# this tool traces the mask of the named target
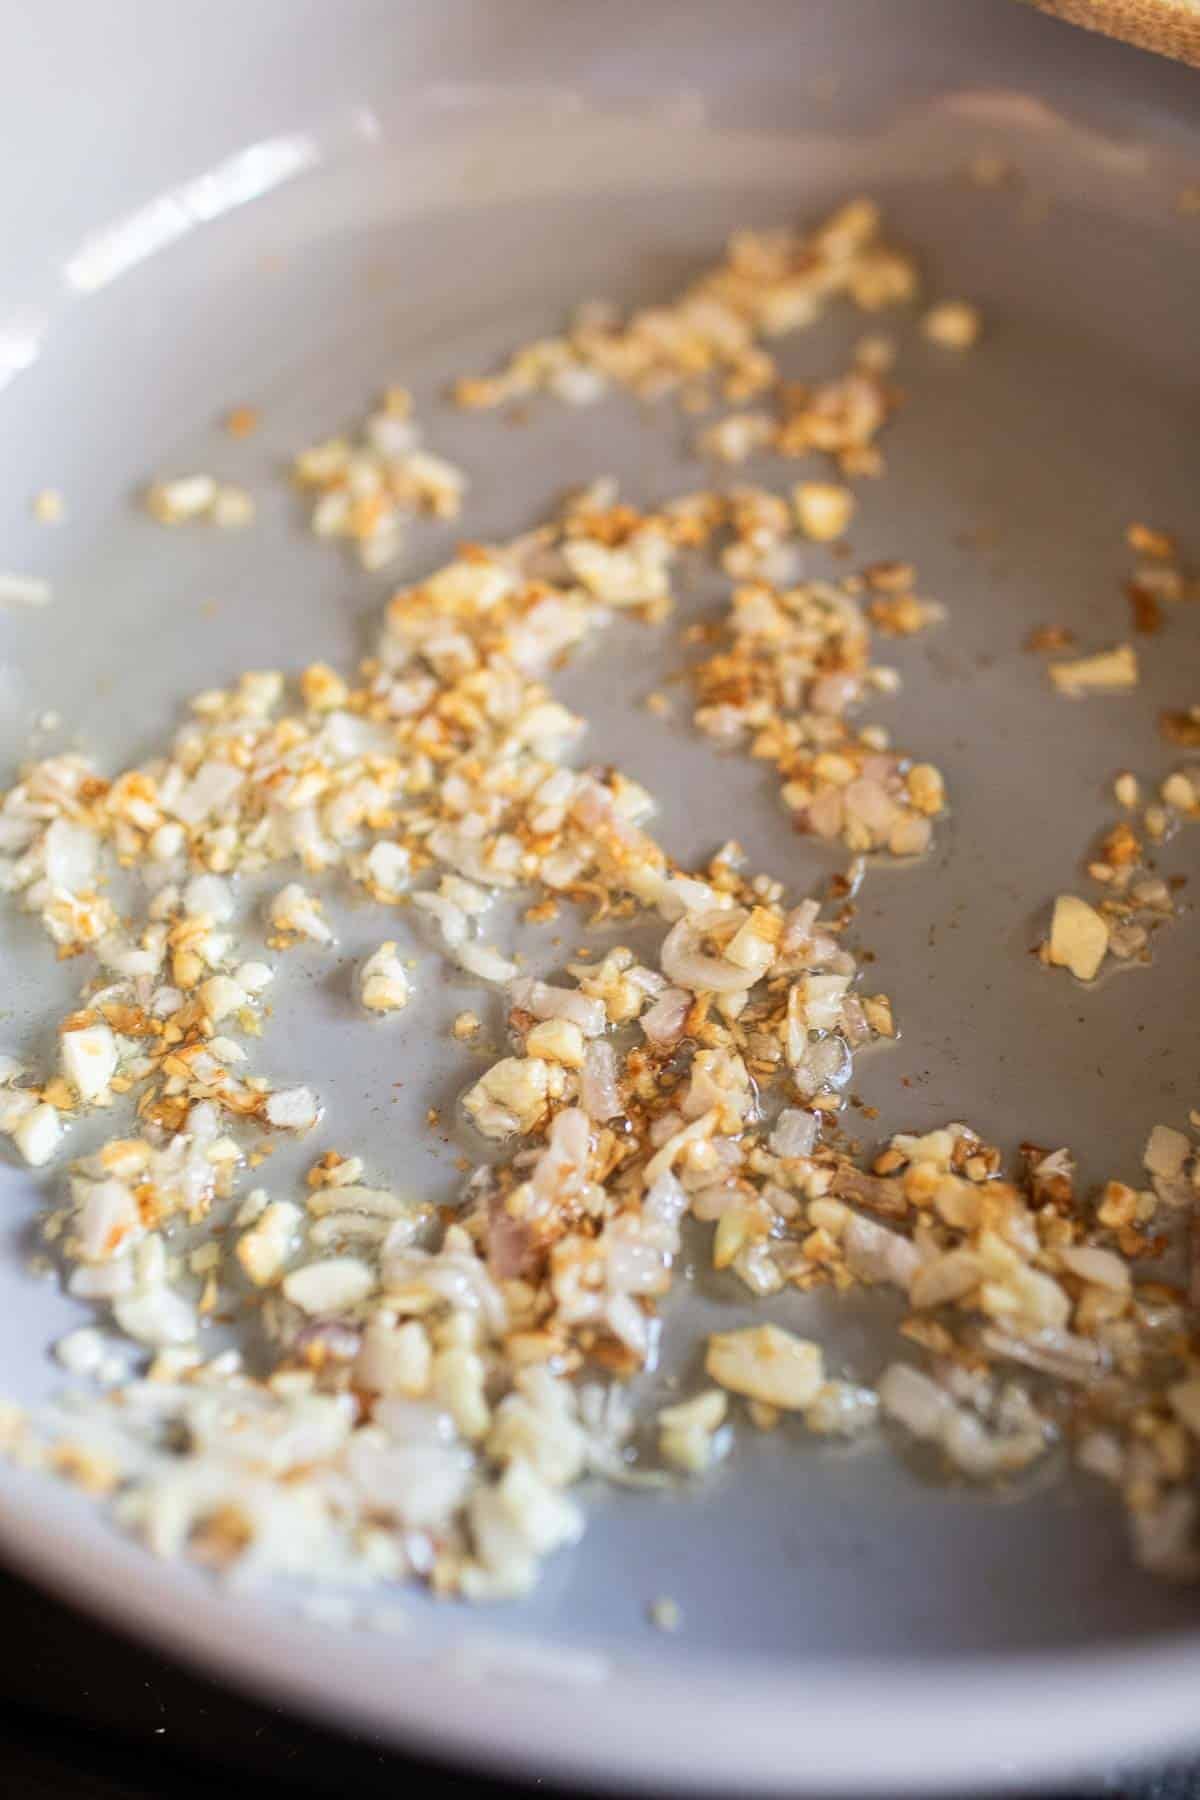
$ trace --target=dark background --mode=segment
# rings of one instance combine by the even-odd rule
[[[107,1630],[9,1573],[0,1571],[0,1796],[34,1800],[213,1800],[222,1783],[251,1786],[256,1800],[374,1800],[378,1795],[400,1800],[414,1783],[438,1799],[476,1794],[483,1800],[554,1800],[559,1790],[538,1780],[527,1787],[482,1781],[473,1773],[447,1769],[385,1749],[368,1737],[344,1737],[304,1724],[277,1709],[242,1699]],[[1103,1795],[1109,1800],[1200,1800],[1200,1769],[1176,1769],[1131,1775],[1115,1773],[1073,1793],[1070,1800]]]

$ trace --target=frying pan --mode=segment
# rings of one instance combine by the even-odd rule
[[[295,450],[354,419],[390,380],[412,387],[437,447],[470,470],[469,535],[499,539],[541,518],[565,485],[610,470],[647,502],[705,483],[679,414],[615,400],[585,414],[545,404],[521,427],[440,407],[446,381],[557,325],[572,302],[597,293],[626,304],[673,294],[736,225],[804,220],[850,192],[870,191],[921,260],[926,293],[975,301],[986,335],[968,358],[938,353],[909,318],[895,325],[908,401],[887,439],[889,473],[861,503],[855,556],[910,558],[949,614],[944,629],[895,650],[905,685],[889,713],[948,775],[954,809],[936,852],[919,867],[872,872],[860,924],[904,1026],[900,1045],[862,1067],[880,1132],[967,1118],[995,1142],[1071,1143],[1087,1180],[1136,1171],[1147,1129],[1195,1105],[1197,934],[1187,915],[1163,934],[1153,964],[1082,991],[1029,956],[1047,899],[1071,882],[1117,768],[1166,773],[1154,712],[1197,700],[1200,611],[1175,609],[1128,700],[1057,700],[1022,642],[1035,625],[1059,623],[1092,647],[1125,637],[1123,527],[1135,518],[1170,527],[1198,554],[1200,223],[1177,200],[1200,176],[1200,88],[1189,71],[1075,32],[1004,0],[847,0],[569,4],[283,0],[1,4],[0,176],[0,486],[5,566],[51,580],[51,606],[0,615],[0,741],[5,766],[77,742],[113,765],[159,741],[188,694],[246,668],[353,662],[390,587],[444,558],[455,531],[419,526],[397,568],[368,576],[310,537],[281,472]],[[880,1449],[830,1450],[787,1430],[745,1440],[720,1476],[682,1497],[596,1491],[584,1545],[554,1561],[532,1599],[480,1613],[412,1598],[400,1636],[297,1616],[282,1595],[233,1593],[147,1557],[76,1498],[16,1470],[0,1478],[0,1542],[9,1557],[79,1603],[246,1688],[450,1757],[597,1783],[852,1793],[1019,1787],[1197,1741],[1200,1599],[1137,1571],[1109,1496],[1070,1474],[988,1494],[946,1483]],[[589,756],[617,760],[658,794],[662,838],[685,859],[736,833],[752,859],[805,892],[838,861],[791,832],[759,765],[724,757],[635,703],[677,666],[675,638],[630,626],[561,677],[562,694],[590,719]],[[355,1145],[396,1180],[437,1191],[449,1173],[419,1122],[465,1080],[444,1025],[467,996],[447,987],[390,1045],[351,1017],[342,976],[312,965],[284,984],[265,1057],[326,1076],[330,1142]],[[30,1402],[61,1384],[46,1347],[81,1315],[28,1261],[44,1184],[6,1164],[0,1285],[5,1390]],[[131,503],[148,476],[198,467],[247,483],[260,498],[257,525],[243,534],[164,533]],[[35,1051],[78,975],[56,968],[29,920],[4,914],[4,1038]],[[762,1313],[824,1340],[842,1368],[877,1373],[895,1320],[879,1300],[789,1296]],[[686,1375],[703,1331],[747,1317],[744,1297],[701,1271],[671,1305],[666,1339]],[[862,323],[835,317],[785,348],[793,373],[832,371]],[[373,937],[369,910],[344,911],[339,952],[349,963]],[[68,518],[54,530],[29,518],[29,496],[47,486],[64,494]],[[216,422],[237,403],[260,409],[261,431],[235,445]],[[1012,178],[984,191],[963,172],[982,153],[1011,165]],[[680,1631],[656,1634],[646,1612],[659,1595],[679,1603]],[[1171,866],[1196,877],[1196,847],[1181,838]]]

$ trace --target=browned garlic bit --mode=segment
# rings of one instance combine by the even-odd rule
[[[151,1547],[245,1579],[281,1572],[331,1581],[415,1581],[475,1601],[525,1593],[546,1556],[580,1538],[585,1518],[569,1490],[586,1474],[649,1484],[700,1478],[730,1453],[737,1429],[772,1430],[791,1414],[814,1435],[854,1438],[888,1420],[977,1480],[1018,1474],[1062,1438],[1122,1493],[1143,1562],[1189,1573],[1200,1380],[1181,1295],[1142,1271],[1200,1212],[1200,1166],[1190,1137],[1160,1125],[1145,1146],[1147,1188],[1109,1182],[1096,1204],[1078,1190],[1070,1151],[1026,1145],[1018,1176],[966,1125],[892,1137],[867,1167],[839,1130],[857,1056],[898,1033],[889,996],[864,992],[848,938],[865,851],[919,855],[946,805],[942,775],[851,714],[899,678],[872,660],[872,633],[910,635],[941,619],[905,561],[880,563],[836,581],[798,579],[795,538],[840,539],[854,511],[844,486],[803,482],[789,500],[748,485],[639,511],[600,480],[541,529],[500,547],[472,546],[389,601],[374,654],[356,670],[256,671],[202,694],[161,754],[110,779],[75,750],[28,765],[0,803],[0,885],[40,920],[60,956],[89,958],[78,1008],[60,1022],[57,1067],[42,1076],[0,1056],[0,1128],[32,1167],[51,1163],[77,1119],[128,1103],[106,1141],[76,1158],[44,1227],[73,1295],[96,1306],[145,1359],[135,1374],[87,1327],[58,1346],[63,1365],[108,1387],[91,1403],[0,1421],[7,1449],[112,1498],[118,1517]],[[477,1153],[455,1210],[373,1182],[361,1156],[327,1150],[293,1196],[261,1184],[277,1134],[310,1132],[326,1104],[319,1086],[253,1073],[275,970],[245,942],[257,926],[283,966],[337,953],[325,891],[333,879],[424,932],[450,967],[503,997],[508,1044],[480,1058],[481,1012],[464,1008],[449,1027],[470,1066],[460,1111]],[[582,404],[614,382],[644,396],[675,389],[686,406],[775,394],[763,439],[748,413],[715,426],[733,461],[747,442],[834,455],[843,474],[876,472],[891,344],[865,340],[850,375],[807,388],[782,383],[763,341],[813,320],[836,295],[871,311],[913,294],[913,265],[881,241],[876,208],[856,200],[811,234],[746,234],[675,303],[620,319],[589,308],[565,335],[520,350],[498,377],[460,383],[460,404],[487,407],[542,388]],[[773,763],[796,824],[856,854],[825,905],[746,868],[732,843],[697,870],[678,867],[648,830],[654,798],[621,771],[571,762],[584,727],[547,685],[565,656],[621,613],[652,625],[669,615],[680,558],[710,552],[735,585],[726,619],[695,634],[696,723],[711,740]],[[653,1369],[686,1219],[712,1225],[710,1258],[745,1298],[883,1284],[905,1296],[901,1352],[872,1386],[829,1373],[821,1346],[778,1325],[740,1321],[707,1340],[705,1387],[654,1409],[657,1454],[639,1448],[626,1378]],[[351,538],[370,568],[394,555],[408,513],[459,511],[462,476],[419,448],[406,394],[394,392],[356,443],[334,439],[298,459],[318,534]],[[1128,819],[1105,840],[1099,903],[1060,895],[1045,956],[1086,981],[1131,945],[1138,918],[1164,905]],[[573,902],[634,938],[535,974],[490,934],[515,894],[535,921]],[[418,1027],[423,999],[393,924],[349,979],[359,1009]],[[154,490],[159,517],[215,517],[218,484],[195,476]],[[1200,808],[1200,777],[1179,769],[1152,804],[1167,822]],[[205,1333],[238,1315],[268,1348],[253,1370]],[[974,340],[978,316],[957,303],[936,308],[925,329],[953,348]],[[1098,684],[1091,658],[1064,679],[1077,692]],[[1141,790],[1125,771],[1116,798],[1132,810]],[[681,1615],[664,1599],[651,1614],[668,1631]],[[264,887],[249,921],[242,881]]]
[[[824,1386],[824,1362],[821,1347],[770,1324],[710,1336],[706,1360],[706,1372],[725,1389],[784,1411],[808,1409]]]
[[[916,270],[908,257],[881,240],[879,211],[869,199],[851,201],[810,233],[740,231],[730,241],[724,261],[705,273],[672,304],[642,309],[626,319],[598,302],[582,307],[565,336],[541,340],[518,351],[500,375],[459,381],[454,394],[460,407],[487,409],[537,391],[548,391],[569,404],[590,405],[616,385],[650,400],[674,392],[692,413],[705,410],[720,398],[735,403],[774,394],[777,409],[733,414],[704,429],[696,444],[701,453],[732,464],[767,449],[791,458],[821,451],[835,458],[843,474],[874,475],[883,467],[874,439],[898,401],[883,379],[891,349],[875,340],[844,376],[814,385],[784,381],[765,343],[816,322],[831,300],[843,295],[868,312],[910,300],[916,291]]]
[[[1077,697],[1091,692],[1120,691],[1136,686],[1138,679],[1137,655],[1132,646],[1124,644],[1112,649],[1066,662],[1052,664],[1048,672],[1058,692],[1071,697]]]
[[[854,727],[847,716],[875,693],[893,693],[900,683],[895,670],[870,663],[871,622],[894,631],[917,631],[941,618],[941,609],[912,595],[913,571],[905,565],[881,565],[839,583],[815,581],[781,589],[760,581],[736,589],[714,652],[690,670],[698,699],[694,721],[721,748],[745,748],[753,757],[773,763],[780,775],[782,797],[798,825],[822,838],[841,841],[854,851],[885,850],[896,856],[920,855],[931,843],[932,823],[946,808],[944,780],[936,768],[895,751],[880,726]]]
[[[359,975],[359,994],[363,1007],[370,1011],[385,1013],[401,1010],[408,1005],[411,995],[411,986],[406,972],[397,952],[397,944],[393,939],[381,944],[364,963]]]
[[[1178,913],[1173,884],[1148,865],[1153,850],[1183,824],[1200,819],[1200,770],[1200,766],[1176,770],[1159,785],[1160,800],[1144,807],[1140,820],[1121,819],[1100,837],[1086,864],[1086,873],[1097,889],[1093,902],[1065,894],[1056,899],[1050,937],[1038,948],[1043,961],[1069,968],[1079,979],[1090,980],[1110,957],[1129,966],[1149,963],[1154,934]],[[1141,804],[1142,783],[1128,770],[1114,781],[1114,798],[1129,812]]]
[[[413,416],[411,396],[401,387],[387,391],[382,406],[365,420],[358,438],[336,437],[310,447],[295,458],[293,473],[298,485],[316,494],[311,517],[312,531],[320,538],[348,538],[356,547],[359,560],[366,569],[379,569],[394,560],[403,546],[406,521],[422,513],[449,520],[459,515],[466,484],[462,470],[424,448],[421,429]]]
[[[593,403],[615,384],[648,399],[674,392],[705,403],[719,397],[739,403],[771,389],[780,381],[777,367],[763,342],[815,323],[835,297],[846,296],[871,312],[912,297],[917,283],[912,261],[881,238],[879,209],[867,198],[851,200],[808,234],[784,230],[735,233],[722,261],[703,274],[672,303],[645,308],[625,318],[597,302],[582,307],[565,336],[540,340],[518,351],[499,375],[459,380],[454,396],[462,408],[490,408],[537,391],[547,391],[572,404]]]
[[[696,439],[696,451],[721,463],[736,464],[768,451],[789,458],[803,458],[817,451],[832,457],[843,476],[877,476],[883,472],[883,460],[875,439],[899,403],[899,395],[869,363],[858,362],[846,375],[814,385],[795,382],[780,383],[775,413],[758,410],[731,414],[705,428]]]
[[[843,537],[854,511],[854,498],[850,491],[834,484],[806,482],[796,485],[794,496],[798,520],[804,536],[817,541],[830,541]]]
[[[1182,563],[1176,538],[1168,532],[1139,523],[1133,523],[1126,530],[1126,543],[1139,559],[1125,585],[1133,630],[1150,636],[1165,629],[1172,608],[1182,602],[1200,599],[1200,578]]]
[[[1110,958],[1129,967],[1150,962],[1152,935],[1178,912],[1172,884],[1154,868],[1155,851],[1172,837],[1180,825],[1200,818],[1200,767],[1177,767],[1157,784],[1157,798],[1142,806],[1145,784],[1130,770],[1120,771],[1111,782],[1114,801],[1128,814],[1141,810],[1139,819],[1122,818],[1100,837],[1086,863],[1086,873],[1098,890],[1092,902],[1068,893],[1056,898],[1049,937],[1037,946],[1042,961],[1067,968],[1081,980],[1091,980]],[[1173,535],[1135,522],[1125,531],[1128,546],[1151,561],[1140,568],[1128,591],[1148,599],[1157,588],[1178,600],[1183,591],[1160,577],[1179,578],[1178,548]],[[1050,667],[1050,675],[1061,692],[1073,695],[1136,681],[1136,655],[1127,644],[1116,651]],[[1183,747],[1200,747],[1200,709],[1160,714],[1159,729],[1167,741]]]
[[[970,348],[977,342],[982,330],[982,320],[977,308],[962,301],[945,301],[931,308],[922,321],[923,332],[930,341],[944,348],[959,350]]]
[[[156,481],[146,490],[145,507],[159,523],[171,526],[196,522],[207,522],[224,529],[240,528],[253,522],[255,511],[253,497],[237,485],[220,482],[209,474],[194,474]]]
[[[1048,961],[1066,967],[1080,980],[1091,980],[1097,973],[1109,947],[1109,929],[1103,917],[1092,907],[1078,897],[1064,894],[1056,898],[1048,947]]]
[[[1200,749],[1200,704],[1195,704],[1186,709],[1164,712],[1160,715],[1159,726],[1161,735],[1169,742],[1180,747]]]

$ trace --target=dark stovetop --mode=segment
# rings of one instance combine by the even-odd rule
[[[536,1791],[540,1800],[553,1800],[553,1791],[539,1781],[529,1788],[487,1781],[386,1750],[371,1738],[342,1736],[304,1724],[273,1708],[243,1699],[90,1621],[16,1577],[0,1571],[0,1795],[30,1800],[210,1800],[222,1777],[252,1783],[255,1800],[316,1800],[318,1796],[395,1799],[415,1779],[436,1797],[478,1795],[481,1800],[522,1800]],[[1111,1800],[1200,1800],[1200,1771],[1177,1769],[1130,1778],[1114,1777],[1088,1790]]]

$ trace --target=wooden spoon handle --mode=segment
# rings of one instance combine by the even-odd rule
[[[1040,10],[1074,24],[1123,40],[1140,48],[1154,51],[1195,67],[1200,67],[1200,0],[1031,0]]]

